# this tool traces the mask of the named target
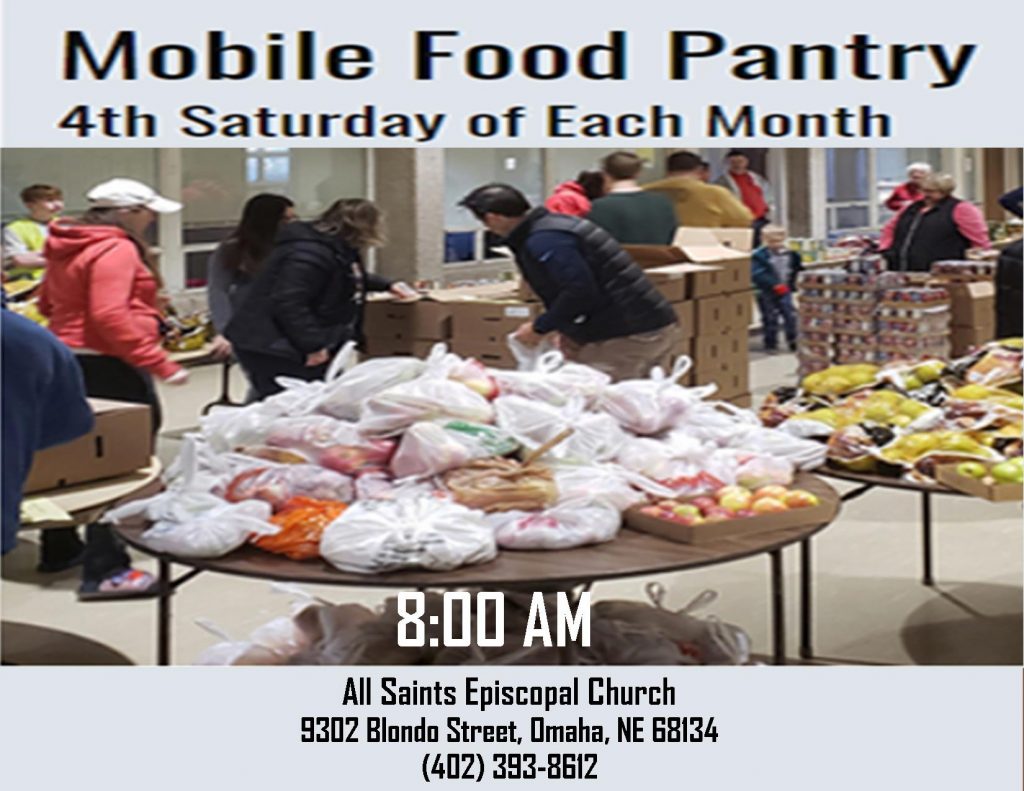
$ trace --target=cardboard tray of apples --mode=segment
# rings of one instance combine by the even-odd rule
[[[697,544],[710,542],[723,538],[768,532],[796,527],[807,527],[828,524],[837,516],[841,502],[839,494],[823,480],[807,473],[799,473],[789,486],[771,485],[752,490],[736,485],[726,486],[709,495],[671,499],[659,499],[649,504],[630,508],[623,514],[626,527],[681,543]]]
[[[1014,457],[1005,461],[993,462],[977,460],[965,461],[955,464],[937,465],[936,470],[936,477],[939,482],[952,489],[977,497],[996,502],[1021,501],[1024,497],[1024,457]]]

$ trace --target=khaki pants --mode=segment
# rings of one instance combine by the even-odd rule
[[[667,374],[675,360],[682,352],[682,332],[677,323],[652,332],[620,337],[582,345],[576,344],[563,336],[561,340],[561,348],[567,359],[590,366],[610,375],[614,381],[648,377],[653,367],[660,366]]]

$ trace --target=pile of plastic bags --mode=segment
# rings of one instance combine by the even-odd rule
[[[795,469],[815,467],[824,460],[821,444],[762,427],[753,413],[710,400],[715,386],[685,387],[677,383],[691,363],[683,357],[668,374],[655,368],[648,378],[612,383],[607,375],[544,348],[530,350],[511,342],[521,370],[499,371],[450,353],[439,343],[425,360],[397,356],[358,362],[353,344],[345,346],[332,363],[323,382],[282,381],[282,393],[243,408],[218,408],[202,419],[199,433],[188,436],[181,457],[167,472],[168,491],[110,512],[110,521],[145,519],[153,523],[142,540],[169,555],[216,557],[246,546],[296,559],[320,558],[345,572],[373,574],[408,568],[444,570],[493,560],[498,550],[555,550],[609,541],[617,536],[623,511],[650,496],[701,495],[727,484],[790,483]]]

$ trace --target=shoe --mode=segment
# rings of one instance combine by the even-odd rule
[[[797,343],[794,341],[788,344],[789,351],[795,353],[797,350]]]
[[[83,602],[94,601],[129,600],[156,597],[159,592],[157,580],[150,573],[133,569],[126,569],[112,573],[101,580],[83,580],[78,592],[78,599]]]

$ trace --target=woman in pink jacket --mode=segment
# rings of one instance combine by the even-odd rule
[[[551,212],[581,217],[585,217],[591,210],[592,202],[606,193],[606,184],[604,174],[600,171],[582,171],[574,181],[568,181],[558,185],[552,194],[545,202],[545,207]]]
[[[39,298],[40,311],[49,318],[49,329],[74,351],[83,373],[88,396],[147,404],[151,407],[153,438],[161,424],[161,409],[153,381],[153,375],[170,384],[184,384],[188,373],[168,358],[161,346],[161,311],[158,303],[162,284],[142,235],[160,213],[179,211],[181,204],[164,198],[139,181],[117,178],[99,185],[88,193],[90,208],[80,220],[59,220],[51,225],[45,251],[47,267]],[[106,526],[88,525],[84,548],[73,529],[44,532],[42,571],[55,571],[83,562],[83,578],[79,598],[119,598],[151,594],[155,582],[150,574],[131,569],[129,556]]]

